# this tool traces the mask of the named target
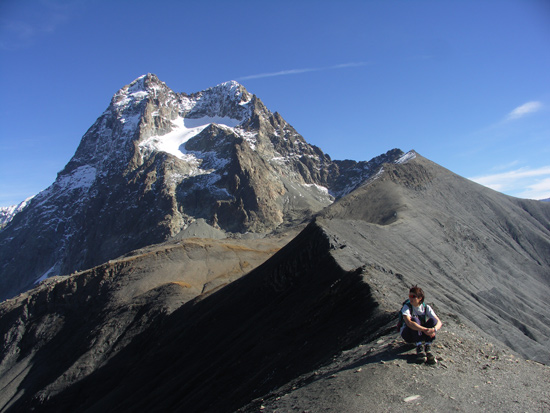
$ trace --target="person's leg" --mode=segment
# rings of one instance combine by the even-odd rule
[[[435,335],[434,337],[430,337],[423,333],[420,333],[420,341],[426,342],[426,344],[431,344],[435,339]],[[424,327],[431,328],[435,327],[436,323],[437,322],[433,319],[431,318],[426,321],[427,322],[422,323],[418,322],[418,324],[420,324]]]
[[[425,346],[426,362],[429,364],[436,364],[436,359],[431,349],[431,344],[426,343]]]
[[[407,326],[405,326],[401,334],[402,338],[408,343],[415,344],[416,346],[416,352],[417,356],[415,361],[420,364],[426,362],[426,357],[423,350],[422,345],[422,338],[423,334],[420,332],[412,329]],[[418,317],[412,317],[411,320],[417,323],[417,324],[421,324]]]
[[[402,338],[408,343],[412,343],[416,344],[423,341],[425,341],[421,338],[423,334],[420,332],[412,329],[405,325],[405,326],[401,334]],[[410,319],[413,321],[420,325],[421,325],[421,323],[418,317],[415,316]]]
[[[426,360],[428,364],[435,364],[436,362],[435,356],[433,355],[431,347],[433,340],[435,340],[435,336],[433,337],[429,337],[424,334],[423,335],[425,338],[425,347],[424,347],[426,355]],[[433,319],[428,319],[426,323],[425,324],[426,327],[431,328],[435,327],[436,323],[437,322]]]
[[[407,326],[405,326],[401,334],[402,338],[408,343],[415,344],[419,342],[421,342],[419,332],[415,330],[413,330]]]

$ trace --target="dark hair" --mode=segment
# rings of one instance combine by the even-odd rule
[[[421,303],[424,303],[424,297],[425,299],[424,293],[422,289],[416,285],[415,285],[410,288],[409,293],[412,294],[416,295],[421,301]]]

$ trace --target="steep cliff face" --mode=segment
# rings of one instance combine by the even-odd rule
[[[39,194],[0,233],[0,300],[30,288],[38,280],[91,267],[135,249],[172,238],[188,236],[190,226],[200,225],[204,233],[265,233],[302,222],[340,196],[350,191],[375,172],[383,162],[394,162],[403,153],[395,149],[369,162],[334,162],[319,149],[310,145],[278,114],[271,113],[256,96],[252,95],[236,82],[229,82],[189,95],[172,91],[154,75],[148,74],[137,79],[117,92],[106,110],[85,134],[75,154],[49,188]]]

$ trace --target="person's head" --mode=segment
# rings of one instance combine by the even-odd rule
[[[413,299],[418,298],[420,304],[424,302],[424,297],[425,299],[424,293],[422,289],[416,285],[415,285],[409,289],[409,298],[412,302]]]

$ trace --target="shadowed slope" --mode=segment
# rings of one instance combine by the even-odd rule
[[[17,406],[33,398],[46,399],[79,381],[106,364],[143,332],[185,303],[200,295],[207,295],[236,279],[261,264],[290,239],[283,236],[256,240],[224,240],[190,239],[173,244],[161,244],[142,249],[122,258],[71,276],[53,277],[32,290],[0,305],[0,335],[3,339],[0,355],[0,411],[9,406]]]
[[[347,272],[338,267],[329,253],[330,241],[316,225],[311,225],[271,259],[253,272],[206,298],[187,303],[169,316],[157,318],[153,324],[95,373],[48,400],[23,398],[13,409],[35,408],[41,411],[137,411],[203,411],[217,412],[232,411],[258,396],[327,360],[342,348],[356,344],[365,337],[364,324],[368,319],[374,328],[387,321],[387,315],[380,314],[372,303],[369,285],[363,283],[359,272]]]

